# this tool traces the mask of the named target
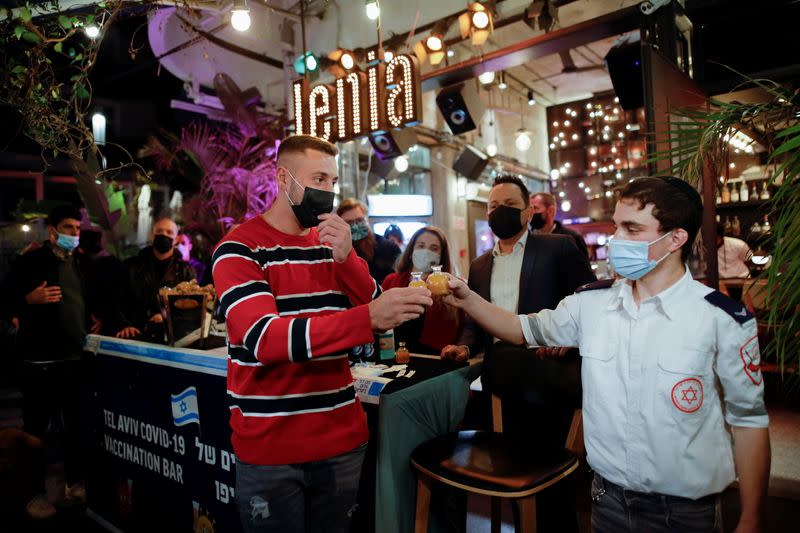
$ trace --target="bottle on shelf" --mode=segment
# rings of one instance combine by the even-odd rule
[[[739,188],[734,184],[732,184],[732,190],[730,196],[730,201],[733,202],[739,202],[740,200]]]
[[[768,215],[764,215],[763,224],[762,222],[761,229],[761,233],[766,234],[771,232],[771,226],[769,220]]]
[[[723,204],[725,203],[729,203],[731,200],[731,193],[727,183],[723,185],[722,192],[722,196],[721,200]]]
[[[723,226],[725,235],[731,235],[732,229],[732,224],[729,218],[729,217],[726,216],[724,220]]]
[[[746,181],[743,180],[740,186],[739,194],[741,203],[742,202],[748,202],[749,200],[749,192]]]
[[[758,220],[756,220],[752,225],[750,228],[750,235],[753,236],[759,236],[761,233],[761,226]]]
[[[741,235],[741,223],[738,217],[739,216],[734,216],[731,226],[731,232],[733,236],[738,237]]]
[[[722,197],[719,188],[716,188],[715,203],[717,205],[721,204],[722,202]]]
[[[757,185],[754,181],[750,193],[750,198],[755,201],[759,199],[759,195]]]
[[[764,181],[762,188],[762,190],[759,197],[760,200],[768,200],[770,197],[770,193],[768,189],[768,181]]]

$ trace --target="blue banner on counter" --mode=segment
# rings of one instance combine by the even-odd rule
[[[240,526],[235,504],[235,459],[230,446],[229,413],[226,400],[225,357],[209,356],[195,350],[182,350],[139,343],[94,337],[87,342],[87,350],[95,353],[96,412],[94,432],[97,445],[88,491],[90,509],[125,532],[239,532]]]

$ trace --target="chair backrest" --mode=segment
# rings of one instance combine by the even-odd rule
[[[572,429],[575,411],[581,409],[581,391],[580,357],[576,354],[557,359],[539,359],[534,351],[498,342],[493,346],[491,363],[483,389],[492,395],[493,427],[495,431],[502,431],[529,447],[563,447],[566,439]]]
[[[564,447],[574,453],[580,458],[585,450],[583,435],[582,409],[575,409],[573,413],[568,432],[565,440]],[[494,432],[503,433],[502,401],[501,398],[495,394],[491,394],[492,420],[492,427]]]
[[[742,298],[745,305],[750,311],[757,315],[761,314],[768,308],[768,292],[766,288],[767,284],[767,279],[756,279],[746,281],[743,288],[742,294]]]

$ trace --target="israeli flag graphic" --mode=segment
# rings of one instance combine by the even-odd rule
[[[172,412],[175,426],[181,426],[192,423],[196,423],[199,425],[200,421],[196,387],[192,386],[186,389],[182,392],[176,395],[171,395]]]

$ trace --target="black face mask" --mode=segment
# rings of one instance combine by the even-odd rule
[[[543,228],[545,224],[545,221],[543,213],[533,213],[531,221],[531,228],[537,230]]]
[[[153,241],[153,247],[155,251],[161,254],[165,254],[173,248],[173,239],[166,235],[155,235]]]
[[[519,233],[523,227],[520,218],[522,209],[501,205],[493,210],[488,216],[489,220],[489,225],[493,233],[500,239],[508,239]]]
[[[317,217],[322,214],[330,213],[333,209],[335,193],[305,186],[302,200],[300,204],[295,205],[292,201],[287,192],[287,197],[291,205],[292,210],[298,221],[305,228],[311,228],[319,225],[320,221]],[[300,185],[289,172],[289,174],[298,186]]]

